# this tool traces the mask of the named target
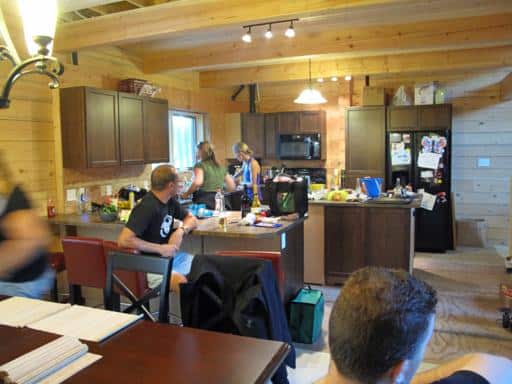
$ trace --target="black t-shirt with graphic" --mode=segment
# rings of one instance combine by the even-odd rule
[[[188,211],[184,208],[172,197],[167,204],[162,203],[150,190],[134,208],[131,213],[128,221],[126,227],[133,231],[137,237],[149,242],[161,244],[167,243],[170,236],[174,230],[173,227],[174,219],[183,220],[188,215]]]
[[[474,372],[465,370],[461,370],[454,373],[450,376],[440,380],[431,384],[490,384],[487,380],[478,374]]]
[[[47,263],[46,253],[43,249],[34,253],[33,257],[24,265],[11,273],[4,281],[19,283],[34,280],[41,276],[46,269],[48,264]],[[19,210],[30,209],[31,207],[29,202],[25,194],[21,188],[18,186],[15,187],[6,201],[4,200],[2,205],[0,208],[0,221],[8,214]],[[8,240],[0,228],[0,243]],[[25,229],[30,233],[30,228]]]

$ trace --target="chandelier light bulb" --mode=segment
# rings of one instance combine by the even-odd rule
[[[242,40],[246,43],[251,43],[252,41],[251,30],[250,26],[248,30],[242,37]]]
[[[271,39],[273,36],[272,30],[271,28],[271,24],[269,24],[269,26],[267,30],[264,35],[266,37],[264,38]]]
[[[293,20],[290,24],[290,26],[286,29],[285,34],[286,37],[291,38],[295,37],[295,31],[293,25]]]
[[[347,81],[348,81],[352,80],[352,76],[350,75],[345,75],[344,79]]]

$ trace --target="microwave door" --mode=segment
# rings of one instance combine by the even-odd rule
[[[280,146],[280,157],[284,159],[296,159],[307,158],[308,154],[307,148],[304,142],[295,142],[291,141],[289,142],[282,142]]]

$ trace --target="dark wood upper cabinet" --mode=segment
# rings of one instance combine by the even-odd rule
[[[419,130],[423,131],[428,130],[442,130],[451,129],[452,121],[452,108],[451,104],[440,104],[436,105],[426,105],[418,106],[419,124]]]
[[[299,123],[299,112],[280,112],[278,115],[278,134],[295,134],[300,132]]]
[[[118,101],[116,92],[83,87],[60,89],[61,101],[61,124],[64,167],[77,168],[115,166],[120,164],[119,151]]]
[[[167,100],[144,98],[143,103],[144,127],[144,159],[145,163],[154,163],[169,162],[169,110]]]
[[[278,113],[268,113],[264,115],[265,146],[265,158],[269,159],[273,159],[277,158],[278,151],[277,147],[279,139],[277,135],[278,129]]]
[[[440,104],[436,105],[402,106],[389,106],[387,112],[387,131],[417,131],[440,130],[450,129],[452,120],[452,108],[451,104]]]
[[[144,110],[143,106],[144,98],[128,93],[119,93],[119,114],[120,160],[122,165],[139,164],[144,164],[144,146],[140,144],[144,142]]]
[[[352,176],[356,177],[365,176],[384,177],[385,173],[385,124],[386,112],[385,107],[353,107],[347,108],[346,117],[346,171],[348,177]]]
[[[299,132],[304,133],[320,133],[322,128],[325,124],[325,111],[302,111],[298,112],[299,120]]]
[[[81,168],[114,166],[169,161],[168,116],[167,100],[154,99],[139,97],[135,95],[86,87],[74,87],[60,89],[62,146],[63,150],[63,163],[65,168]]]
[[[417,108],[414,106],[392,106],[387,108],[387,131],[414,131],[418,129],[418,117]]]
[[[254,157],[261,158],[265,157],[265,119],[263,113],[241,113],[241,121],[242,141],[244,142],[252,149]]]

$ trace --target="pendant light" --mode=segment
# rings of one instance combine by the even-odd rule
[[[295,103],[302,104],[321,104],[326,103],[327,100],[324,98],[318,90],[313,89],[312,85],[311,74],[311,59],[309,59],[309,79],[308,86],[300,94],[294,101]]]

